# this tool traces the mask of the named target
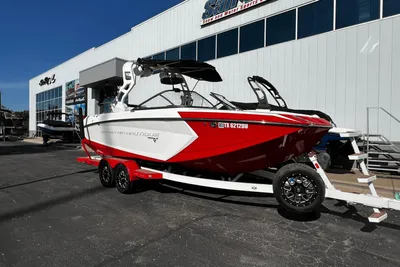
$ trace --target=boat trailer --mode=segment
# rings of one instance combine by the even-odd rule
[[[245,174],[241,174],[228,181],[202,178],[172,173],[167,170],[162,171],[149,168],[141,167],[133,160],[110,157],[101,153],[101,151],[96,151],[97,156],[91,156],[86,146],[91,142],[84,138],[82,141],[82,147],[87,156],[77,158],[77,162],[86,164],[98,167],[100,182],[106,187],[117,187],[118,191],[125,194],[132,193],[140,180],[167,180],[180,183],[212,188],[228,190],[250,192],[274,194],[278,201],[285,208],[300,213],[305,213],[316,210],[322,203],[325,198],[335,199],[345,201],[350,204],[360,204],[373,208],[373,214],[368,218],[371,223],[379,223],[387,218],[387,214],[383,209],[395,210],[400,211],[400,201],[395,199],[382,197],[379,197],[372,182],[377,179],[376,175],[369,175],[364,162],[366,155],[358,151],[354,154],[349,156],[349,158],[358,162],[363,173],[358,179],[359,183],[368,184],[371,194],[361,194],[344,192],[335,188],[320,165],[317,160],[316,154],[312,152],[308,154],[310,160],[315,168],[314,170],[322,180],[324,187],[322,191],[323,196],[311,207],[298,205],[293,206],[293,203],[289,203],[282,198],[283,190],[278,189],[276,183],[272,184],[264,184],[243,182],[239,182],[240,178]],[[273,172],[261,170],[250,174],[273,180],[276,179]],[[303,164],[292,164],[287,165],[298,169],[302,166],[309,167]],[[349,137],[355,137],[358,134],[352,133],[344,133]],[[356,145],[355,138],[352,142]]]
[[[353,168],[361,172],[357,179],[360,184],[368,184],[371,194],[361,194],[346,192],[337,189],[331,182],[327,174],[319,163],[315,152],[311,152],[307,155],[314,168],[302,163],[290,163],[282,167],[275,173],[263,169],[250,174],[273,180],[273,184],[250,183],[237,181],[245,174],[240,174],[228,181],[211,179],[189,176],[185,174],[172,173],[170,169],[162,171],[141,166],[134,160],[111,157],[100,151],[94,151],[98,156],[91,156],[87,148],[90,147],[90,141],[83,136],[82,146],[87,157],[78,157],[75,161],[97,167],[101,184],[106,187],[116,187],[120,193],[128,194],[137,190],[141,181],[146,180],[167,180],[180,183],[211,188],[247,192],[274,194],[279,204],[286,209],[299,213],[308,213],[317,210],[326,198],[344,201],[350,204],[359,204],[374,208],[368,219],[371,223],[379,223],[387,218],[386,209],[400,211],[400,201],[393,198],[382,197],[378,195],[373,183],[378,177],[369,173],[364,160],[368,158],[368,154],[360,152],[356,139],[362,133],[346,129],[340,129],[335,133],[344,138],[349,138],[355,153],[347,157],[354,161]],[[83,120],[80,120],[80,129],[83,129]],[[79,112],[80,118],[82,118],[82,110],[80,107]],[[313,195],[307,191],[313,191]]]

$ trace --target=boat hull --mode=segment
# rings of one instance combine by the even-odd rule
[[[116,157],[137,159],[152,162],[177,164],[189,169],[220,173],[227,173],[231,175],[267,168],[289,160],[305,152],[311,151],[313,146],[328,132],[331,127],[327,121],[317,118],[305,117],[301,118],[291,115],[282,116],[278,114],[270,114],[227,112],[180,110],[167,110],[132,112],[118,116],[114,114],[105,114],[89,117],[85,121],[85,135],[89,146],[99,154]]]
[[[73,134],[73,133],[75,129],[71,127],[57,127],[51,126],[44,124],[39,124],[37,125],[41,132],[44,134],[52,136],[62,136],[68,134],[68,135]]]

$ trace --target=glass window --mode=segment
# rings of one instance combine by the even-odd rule
[[[380,0],[337,0],[337,4],[336,27],[338,29],[361,23],[367,22],[372,20],[379,19],[380,13]]]
[[[50,99],[54,99],[55,97],[55,89],[51,89],[50,92]]]
[[[196,42],[194,42],[189,44],[188,44],[181,47],[181,59],[187,59],[196,60]]]
[[[56,97],[61,97],[62,95],[62,87],[58,87],[57,89],[57,93]]]
[[[264,47],[264,20],[262,20],[257,22],[243,26],[240,29],[240,40],[239,47],[240,53],[248,51],[259,48]]]
[[[267,18],[266,30],[267,46],[276,44],[296,39],[295,38],[296,22],[296,10],[292,10],[269,18]]]
[[[217,35],[217,58],[219,58],[235,54],[239,53],[238,52],[238,28],[231,30]]]
[[[170,50],[166,52],[166,59],[169,60],[179,60],[179,48],[175,48],[175,49]]]
[[[36,103],[39,102],[39,94],[36,94]]]
[[[334,5],[333,0],[320,0],[317,2],[301,7],[298,12],[298,39],[310,36],[319,34],[333,30],[333,16],[334,12],[333,7]]]
[[[214,35],[215,36],[211,36],[198,41],[198,57],[197,57],[199,61],[206,61],[210,60],[215,59],[215,48],[216,36]]]
[[[152,59],[161,60],[165,60],[165,53],[163,52],[152,56]]]
[[[400,1],[398,0],[383,0],[383,17],[386,17],[398,14],[400,14]]]

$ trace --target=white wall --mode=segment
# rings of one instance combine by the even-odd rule
[[[203,93],[214,91],[224,94],[228,99],[241,100],[256,100],[247,82],[247,77],[253,75],[263,76],[276,86],[291,108],[316,109],[323,111],[330,115],[339,127],[355,128],[363,132],[367,132],[367,107],[381,106],[398,118],[400,117],[400,44],[400,29],[400,15],[385,19],[338,30],[331,32],[231,56],[208,62],[217,68],[224,80],[223,83],[208,84],[200,83],[196,89]],[[393,140],[400,140],[400,124],[383,112],[379,112],[372,110],[370,120],[370,132],[375,133],[381,133]],[[156,78],[139,83],[136,91],[141,93],[130,98],[131,102],[138,103],[161,89]],[[167,48],[168,44],[161,48],[165,39],[160,37],[158,42],[151,42],[151,46],[160,48],[154,48],[154,53]],[[170,35],[170,39],[181,38],[179,33]],[[197,14],[193,16],[197,18],[202,14]],[[199,34],[194,31],[194,35]]]
[[[389,18],[306,38],[231,56],[209,62],[217,68],[225,82],[212,84],[200,83],[197,87],[198,91],[208,95],[210,91],[222,93],[229,99],[246,101],[255,99],[246,78],[252,75],[260,75],[271,81],[278,88],[290,108],[318,109],[327,113],[332,117],[339,127],[355,128],[365,132],[367,123],[366,107],[381,106],[400,119],[400,77],[400,15]],[[30,95],[31,110],[35,108],[35,93],[46,88],[36,86],[41,78],[55,73],[65,92],[65,83],[78,77],[79,71],[115,57],[130,59],[151,55],[201,38],[246,23],[313,1],[309,0],[281,0],[272,2],[201,28],[201,19],[206,0],[189,0],[133,28],[131,32],[103,46],[87,52],[31,80]],[[373,112],[371,116],[371,131],[381,133],[393,140],[400,140],[400,125],[383,113]],[[130,103],[139,103],[162,89],[156,76],[139,81],[130,99]],[[95,111],[94,101],[90,101],[88,111],[90,115]],[[30,116],[30,128],[35,130],[35,116]]]

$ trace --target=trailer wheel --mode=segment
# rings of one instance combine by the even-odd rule
[[[100,161],[98,168],[99,177],[101,184],[105,187],[110,188],[115,186],[115,183],[114,172],[110,165],[107,161],[103,159],[103,160]]]
[[[277,171],[274,181],[273,182],[274,195],[281,206],[288,210],[298,213],[309,213],[317,210],[325,198],[325,184],[317,172],[307,165],[296,163],[286,165]]]
[[[127,168],[123,163],[122,165],[121,163],[116,166],[115,171],[115,176],[116,186],[119,192],[125,194],[130,194],[134,191],[135,187],[136,181],[130,181],[130,178],[129,173]]]

